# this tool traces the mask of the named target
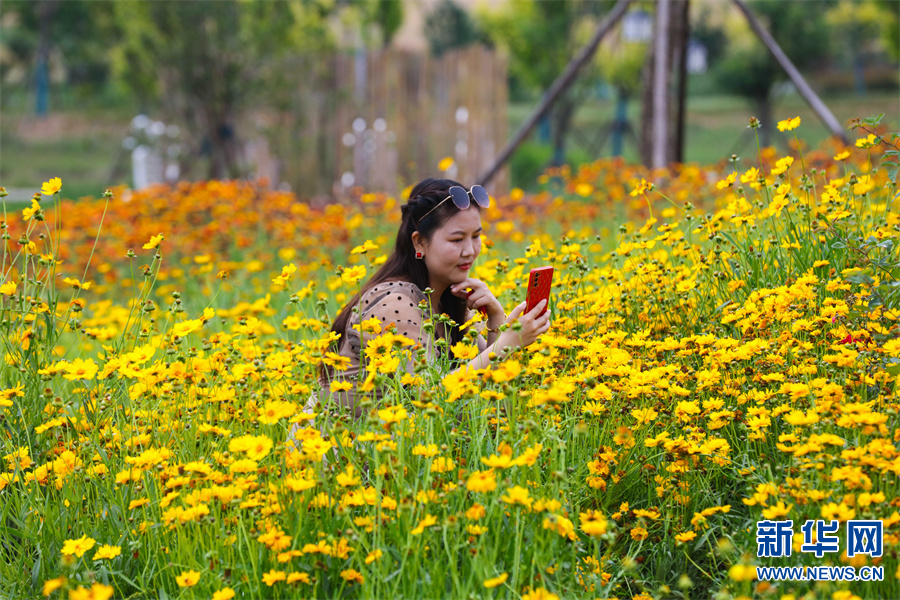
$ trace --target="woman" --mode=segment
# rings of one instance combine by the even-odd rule
[[[358,419],[362,414],[362,394],[355,389],[330,392],[331,381],[361,382],[365,376],[361,366],[367,342],[381,334],[371,334],[365,326],[360,333],[360,323],[375,318],[384,330],[394,322],[398,334],[408,337],[425,348],[428,359],[433,360],[437,352],[431,333],[422,329],[425,317],[418,303],[425,300],[432,315],[447,314],[457,325],[450,327],[434,322],[434,335],[447,341],[445,352],[464,337],[458,326],[467,321],[476,310],[484,308],[487,314],[487,340],[480,333],[477,339],[480,353],[466,365],[472,369],[491,368],[489,353],[494,352],[501,361],[513,350],[530,345],[550,328],[550,311],[538,316],[547,302],[543,302],[524,315],[525,301],[518,305],[508,317],[499,301],[482,281],[468,275],[481,250],[481,208],[489,206],[489,197],[480,185],[466,191],[458,182],[446,179],[425,179],[412,189],[408,202],[400,207],[402,218],[392,255],[340,312],[331,329],[340,336],[333,349],[349,362],[349,367],[342,371],[324,363],[319,364],[320,397],[311,397],[304,410],[311,413],[318,399],[327,406],[330,400],[354,411]],[[499,332],[501,323],[512,324],[517,318],[522,329]],[[383,391],[376,387],[371,394],[380,402]],[[404,365],[409,373],[414,373],[414,360]],[[422,291],[429,287],[433,290],[429,297]],[[353,313],[357,305],[362,314]]]

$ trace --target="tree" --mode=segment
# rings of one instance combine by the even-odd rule
[[[403,22],[403,3],[397,0],[375,0],[372,20],[378,25],[381,30],[383,47],[388,47],[397,31],[399,30]]]
[[[512,0],[503,12],[481,13],[479,17],[484,30],[489,32],[493,40],[507,51],[510,57],[509,68],[511,78],[539,92],[546,90],[560,74],[575,54],[587,41],[599,22],[612,6],[612,1],[580,0],[568,0],[564,2],[550,2],[539,0]],[[559,165],[564,161],[566,140],[576,110],[593,91],[600,78],[599,61],[595,58],[578,79],[555,103],[550,116],[552,126],[553,163]]]
[[[425,34],[428,40],[430,53],[436,57],[451,49],[464,47],[474,43],[490,44],[490,40],[465,10],[460,7],[452,0],[443,0],[440,4],[428,14],[425,20]]]
[[[834,32],[833,38],[843,42],[840,46],[847,50],[834,58],[853,69],[856,93],[865,94],[864,63],[866,54],[870,54],[887,40],[890,45],[889,39],[882,34],[888,33],[884,25],[891,23],[891,11],[880,3],[839,0],[837,4],[826,13],[825,19]],[[893,23],[895,29],[897,24]]]
[[[139,2],[123,0],[112,2],[113,18],[106,33],[112,41],[111,57],[115,74],[135,93],[150,103],[161,102],[168,112],[177,116],[196,144],[210,155],[208,178],[237,177],[243,174],[239,156],[240,146],[236,129],[239,115],[256,101],[298,84],[296,73],[284,72],[279,59],[299,50],[321,50],[332,46],[333,42],[326,20],[334,5],[328,1],[300,0],[277,2],[222,0],[215,2]]]
[[[37,88],[36,99],[41,115],[49,110],[49,66],[51,62],[63,65],[62,74],[66,86],[80,94],[96,94],[96,90],[108,82],[110,71],[106,45],[102,37],[95,35],[95,23],[108,19],[111,13],[111,4],[81,0],[3,0],[0,4],[0,39],[2,43],[0,54],[0,81],[7,85],[10,74],[23,73],[27,85]]]
[[[785,73],[762,43],[749,28],[741,15],[736,14],[728,23],[728,43],[726,53],[713,70],[714,76],[723,90],[746,97],[754,104],[760,124],[760,139],[762,144],[769,145],[772,128],[772,91],[775,84],[787,79]],[[826,60],[830,45],[829,29],[823,17],[827,9],[834,5],[833,0],[821,0],[816,2],[816,10],[810,10],[810,2],[785,2],[781,0],[754,0],[749,6],[798,70]]]

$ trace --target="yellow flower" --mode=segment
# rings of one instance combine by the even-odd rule
[[[466,511],[466,517],[471,520],[479,520],[486,515],[486,509],[481,505],[476,503]]]
[[[271,587],[277,582],[286,580],[287,574],[283,571],[279,571],[272,569],[267,573],[263,574],[263,580],[266,585]]]
[[[382,550],[376,550],[369,553],[365,559],[365,564],[370,564],[375,561],[379,559],[383,554]]]
[[[839,153],[832,158],[837,161],[842,161],[850,157],[850,151],[848,150],[843,150],[845,151]]]
[[[38,202],[32,197],[32,203],[30,207],[23,209],[23,220],[28,220],[30,219],[41,210]]]
[[[179,587],[190,587],[195,585],[199,581],[200,577],[200,572],[190,570],[184,572],[175,579]]]
[[[777,123],[777,127],[779,131],[791,131],[795,129],[800,124],[801,120],[799,116],[790,119],[782,120]]]
[[[440,160],[438,164],[438,170],[443,172],[449,170],[453,166],[455,162],[453,158],[448,156]]]
[[[646,529],[642,527],[636,527],[631,530],[631,536],[633,539],[638,541],[646,539],[648,535],[648,533]]]
[[[484,587],[490,589],[498,586],[504,583],[508,578],[508,573],[505,572],[500,575],[496,577],[488,579],[483,582]]]
[[[635,409],[631,411],[631,415],[637,420],[639,424],[643,424],[652,422],[658,416],[658,412],[651,408],[644,408],[642,409]]]
[[[874,134],[870,134],[865,138],[857,139],[855,143],[856,147],[863,148],[870,148],[876,145],[877,138]]]
[[[765,518],[770,520],[789,515],[790,510],[793,506],[793,504],[785,505],[783,501],[779,501],[776,505],[763,510],[762,513]]]
[[[738,564],[734,564],[729,570],[728,574],[730,578],[736,581],[752,581],[756,579],[756,568],[750,565]]]
[[[113,597],[114,589],[112,586],[107,586],[99,583],[95,583],[89,588],[80,586],[76,589],[69,590],[69,600],[108,600]]]
[[[589,511],[580,513],[581,524],[581,528],[587,535],[596,536],[604,534],[607,532],[608,523],[606,519],[600,512],[593,510],[587,510]]]
[[[235,595],[235,591],[231,588],[227,587],[222,589],[215,592],[212,597],[212,600],[231,600]]]
[[[80,558],[86,551],[92,549],[96,542],[94,539],[83,536],[81,538],[74,540],[66,540],[61,551],[65,555],[70,555],[74,554]]]
[[[341,571],[341,577],[345,580],[349,582],[353,582],[355,581],[361,584],[364,583],[364,578],[362,574],[357,571],[353,569],[349,569]]]
[[[528,508],[530,508],[533,502],[533,499],[529,497],[529,493],[527,489],[517,485],[508,489],[507,494],[501,496],[501,500],[506,503],[511,505],[520,504]]]
[[[469,360],[475,358],[479,352],[478,347],[461,341],[451,347],[451,350],[456,358],[462,360]]]
[[[121,554],[121,547],[108,545],[102,545],[98,550],[93,556],[93,560],[108,559],[112,559]]]
[[[499,383],[509,382],[517,377],[521,372],[522,368],[519,362],[514,359],[510,359],[495,367],[490,371],[486,372],[485,376],[489,375],[492,381]]]
[[[61,178],[55,177],[46,182],[44,182],[41,189],[41,193],[48,196],[53,195],[57,193],[61,190]]]
[[[351,251],[351,254],[365,254],[371,250],[376,250],[380,247],[376,245],[370,240],[366,240],[366,241],[363,245],[354,247]]]
[[[84,289],[86,290],[90,288],[91,282],[85,282],[83,283],[76,279],[66,277],[68,278],[64,278],[63,282],[70,285],[74,288],[79,289]]]
[[[676,535],[675,538],[677,542],[684,543],[690,541],[696,538],[696,533],[692,531],[688,531]]]
[[[785,172],[792,164],[794,159],[790,156],[786,156],[776,161],[776,166],[772,168],[771,173],[774,175],[778,175]]]
[[[11,296],[15,294],[16,288],[16,283],[12,280],[0,285],[0,294]]]
[[[173,328],[172,335],[178,337],[184,337],[190,333],[202,327],[203,323],[199,318],[194,320],[188,320],[180,323],[176,323]]]
[[[642,178],[638,184],[630,193],[631,196],[634,197],[655,189],[655,185],[653,183],[649,182]]]
[[[418,535],[424,532],[425,528],[437,523],[437,518],[427,513],[424,518],[420,520],[416,527],[410,532],[413,535]]]
[[[42,592],[44,596],[49,596],[52,592],[61,587],[65,584],[66,580],[65,576],[60,576],[59,578],[47,580],[44,584]]]
[[[471,474],[468,479],[466,485],[468,491],[477,492],[488,492],[496,490],[496,480],[492,469],[485,471],[476,471]]]
[[[522,600],[559,600],[559,596],[550,592],[542,587],[538,587],[537,589],[529,588],[529,591],[522,596]]]
[[[347,283],[353,284],[364,278],[366,275],[366,269],[365,265],[356,265],[344,269],[341,275],[341,280]]]
[[[401,422],[407,418],[407,412],[402,405],[397,405],[378,410],[377,413],[378,417],[384,422],[384,428],[389,429],[391,425]]]
[[[143,245],[143,249],[150,249],[157,248],[164,239],[164,235],[161,233],[151,237],[150,241]]]

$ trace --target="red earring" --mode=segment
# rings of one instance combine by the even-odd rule
[[[416,258],[418,259],[422,259],[423,257],[423,256],[422,252],[418,251],[416,253]]]

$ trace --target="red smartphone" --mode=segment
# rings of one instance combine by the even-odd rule
[[[529,312],[543,300],[547,300],[547,304],[538,316],[542,315],[549,309],[549,299],[554,268],[551,266],[533,268],[530,272],[527,292],[525,313]]]

